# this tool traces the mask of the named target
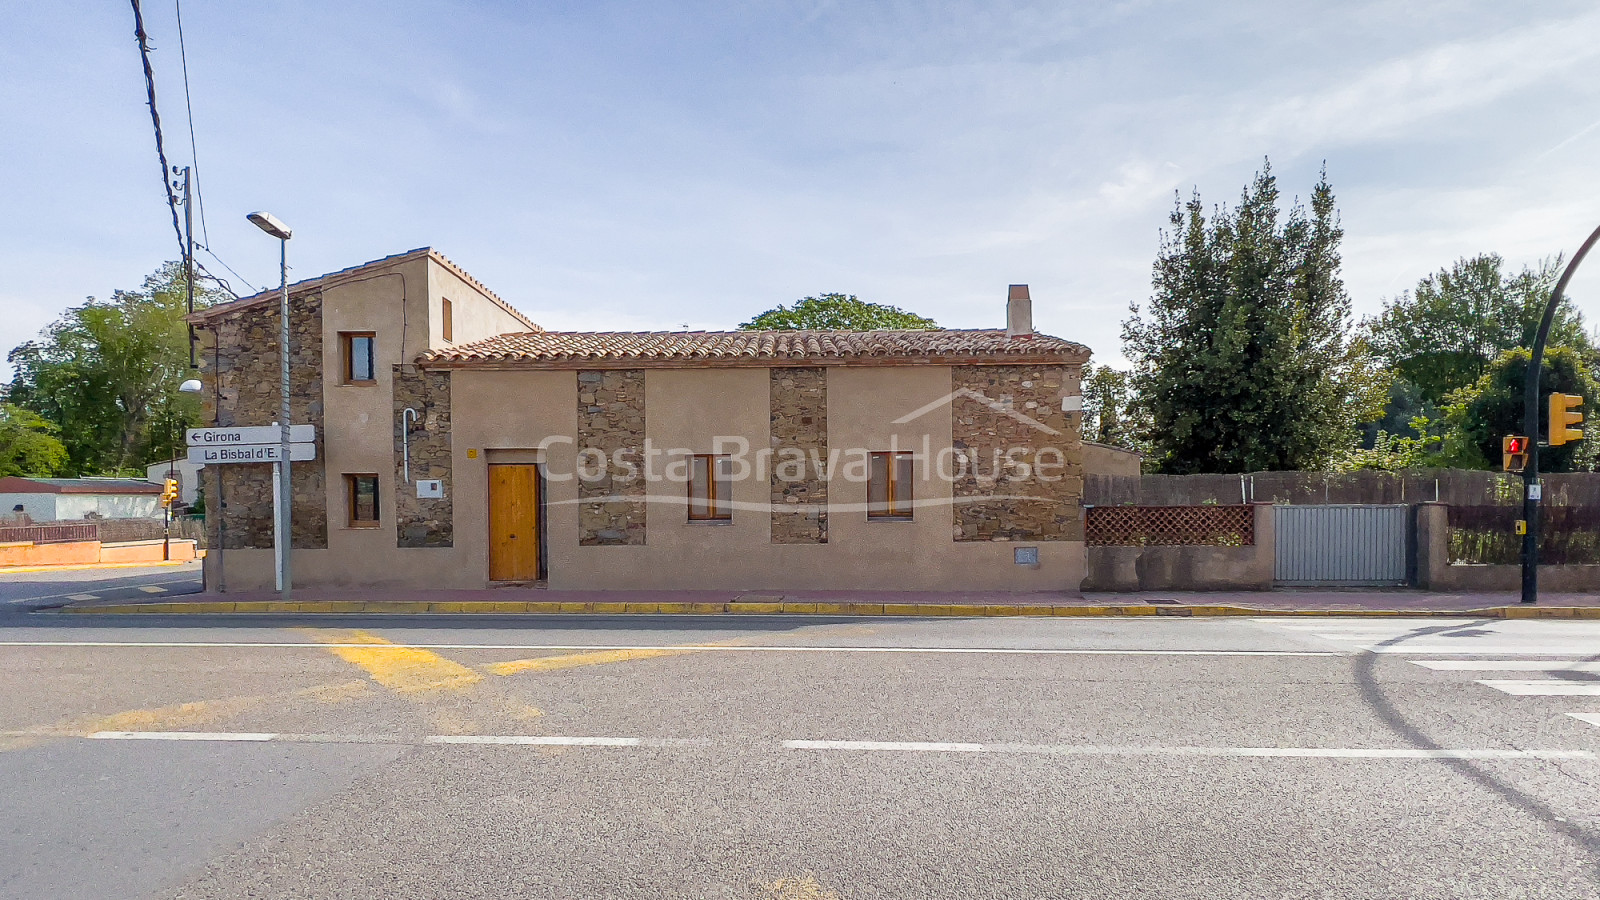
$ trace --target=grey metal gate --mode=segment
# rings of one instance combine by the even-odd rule
[[[1403,505],[1282,505],[1274,507],[1275,579],[1280,582],[1367,585],[1404,584],[1407,580],[1409,506]]]

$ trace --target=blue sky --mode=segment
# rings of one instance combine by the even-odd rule
[[[1175,190],[1231,202],[1267,155],[1286,194],[1305,194],[1325,159],[1346,227],[1344,278],[1360,313],[1460,255],[1496,250],[1518,265],[1573,247],[1600,221],[1600,16],[1593,0],[1348,2],[865,3],[188,2],[184,17],[209,247],[254,286],[276,282],[276,249],[243,215],[266,208],[293,226],[292,275],[303,278],[416,246],[434,245],[548,329],[723,328],[803,295],[835,290],[905,307],[954,327],[1002,327],[1006,284],[1031,283],[1039,329],[1086,343],[1114,363],[1127,306],[1148,296],[1150,267]],[[6,239],[0,243],[0,345],[15,346],[81,298],[131,286],[178,251],[160,186],[129,6],[104,0],[12,5],[0,100],[9,186],[0,195]],[[170,159],[191,159],[172,2],[144,0]],[[1592,322],[1600,319],[1600,258],[1572,288]]]

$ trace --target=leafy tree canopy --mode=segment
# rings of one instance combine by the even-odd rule
[[[1420,280],[1415,289],[1385,303],[1381,314],[1364,319],[1360,325],[1375,356],[1420,390],[1422,400],[1438,405],[1451,391],[1474,385],[1503,350],[1530,346],[1562,264],[1559,256],[1511,276],[1504,271],[1504,260],[1495,253],[1463,259]],[[1553,322],[1548,343],[1570,347],[1589,358],[1595,355],[1581,315],[1568,299],[1563,301]]]
[[[1236,209],[1217,208],[1208,221],[1199,194],[1175,206],[1154,267],[1153,293],[1144,312],[1136,304],[1122,328],[1126,351],[1133,360],[1133,384],[1150,415],[1149,436],[1155,468],[1168,473],[1234,472],[1320,468],[1353,445],[1356,425],[1380,416],[1390,380],[1371,358],[1363,342],[1349,339],[1349,302],[1339,274],[1341,232],[1332,189],[1324,175],[1312,189],[1309,211],[1297,203],[1281,216],[1277,184],[1268,163],[1245,190]]]
[[[1478,468],[1498,467],[1501,456],[1501,441],[1504,436],[1524,432],[1524,383],[1532,352],[1519,348],[1499,353],[1476,383],[1451,397],[1450,422],[1464,438],[1464,444],[1478,451]],[[1586,421],[1595,414],[1600,389],[1582,355],[1570,347],[1549,347],[1545,353],[1539,385],[1539,433],[1528,437],[1541,442],[1548,431],[1547,396],[1553,392],[1582,395]],[[1556,447],[1542,447],[1539,451],[1539,469],[1543,472],[1568,472],[1592,467],[1594,454],[1589,439]]]
[[[90,297],[85,304],[69,309],[37,339],[14,348],[8,356],[17,373],[7,392],[9,402],[35,413],[56,427],[67,454],[66,475],[114,474],[142,469],[145,463],[169,456],[185,427],[199,420],[200,400],[176,391],[181,382],[191,376],[187,338],[185,282],[181,264],[170,261],[145,280],[141,290],[117,290],[106,302]],[[217,290],[196,287],[196,307],[223,299]]]
[[[1144,431],[1143,412],[1137,405],[1129,373],[1106,366],[1087,364],[1084,368],[1081,382],[1084,405],[1082,431],[1083,439],[1144,452],[1142,437]]]
[[[856,296],[837,293],[826,293],[819,296],[808,296],[789,306],[780,305],[757,316],[739,326],[743,330],[830,330],[853,331],[891,330],[932,330],[940,328],[933,320],[892,306],[861,301]]]
[[[58,428],[35,413],[8,403],[0,403],[0,477],[9,476],[52,477],[60,473],[67,463],[68,455],[65,447],[56,435]]]

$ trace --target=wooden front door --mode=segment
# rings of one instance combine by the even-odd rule
[[[532,581],[540,578],[539,519],[539,480],[537,466],[530,464],[490,464],[489,469],[489,576],[491,581]]]

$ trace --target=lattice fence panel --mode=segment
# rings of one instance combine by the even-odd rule
[[[1201,505],[1197,506],[1109,506],[1089,508],[1086,512],[1086,540],[1089,545],[1101,546],[1192,545],[1223,546],[1254,546],[1254,507],[1249,505]]]

